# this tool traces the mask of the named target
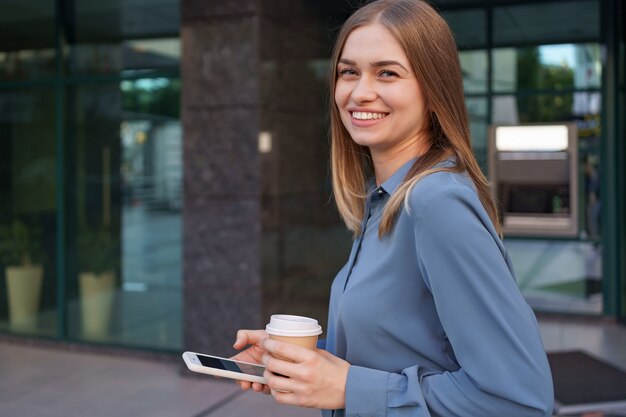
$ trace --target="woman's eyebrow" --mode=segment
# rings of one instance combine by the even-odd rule
[[[375,68],[378,67],[389,66],[393,65],[398,66],[404,70],[404,71],[409,72],[406,68],[397,61],[393,60],[382,60],[380,61],[372,62],[371,61],[370,66]],[[347,65],[353,65],[351,66],[357,65],[355,61],[343,58],[340,58],[338,62]]]
[[[404,71],[408,72],[408,70],[402,65],[398,62],[393,60],[383,60],[381,61],[376,61],[369,64],[373,67],[378,67],[389,66],[393,65],[398,66],[404,70]]]

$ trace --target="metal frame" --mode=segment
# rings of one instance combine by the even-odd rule
[[[56,52],[55,63],[56,67],[54,88],[55,88],[56,158],[56,217],[57,221],[56,236],[56,251],[57,299],[57,337],[62,340],[67,338],[66,322],[67,318],[66,293],[66,209],[66,197],[65,130],[64,115],[65,93],[62,52],[63,40],[60,22],[62,17],[62,7],[60,2],[55,2],[55,36]]]
[[[433,4],[437,9],[442,11],[453,10],[461,10],[475,8],[493,7],[512,6],[531,4],[545,4],[547,0],[484,0],[464,1],[457,3],[451,3],[445,0],[433,0]],[[550,2],[559,3],[557,2],[584,1],[586,0],[550,0]]]
[[[626,58],[624,41],[626,33],[626,5],[621,1],[614,0],[613,3],[617,3],[614,15],[618,16],[616,35],[615,56],[617,61],[615,67],[618,75],[617,86],[618,95],[617,100],[617,116],[618,124],[615,138],[618,157],[617,171],[615,175],[617,186],[618,209],[617,216],[619,223],[619,234],[618,239],[619,245],[616,262],[618,266],[615,288],[617,292],[616,309],[618,320],[626,324],[626,195],[626,168],[623,164],[626,160],[626,146],[624,139],[626,132],[626,122],[623,115],[626,110],[626,86],[624,62]]]
[[[625,317],[623,301],[626,288],[624,284],[624,256],[623,251],[624,241],[624,214],[623,178],[624,172],[623,167],[624,159],[623,144],[620,135],[620,119],[624,109],[620,107],[618,87],[620,47],[619,33],[621,13],[616,12],[622,8],[620,0],[605,0],[601,5],[603,38],[606,44],[606,54],[603,69],[603,99],[601,155],[604,170],[601,175],[602,202],[603,272],[603,292],[604,310],[605,314]]]

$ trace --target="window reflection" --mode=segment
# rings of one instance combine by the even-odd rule
[[[18,81],[39,78],[50,78],[54,76],[55,64],[54,1],[37,1],[32,5],[23,9],[18,13],[16,4],[12,12],[10,6],[3,5],[0,15],[0,81]]]
[[[594,242],[585,241],[509,239],[505,238],[504,242],[516,273],[517,282],[525,298],[534,309],[543,312],[572,312],[588,314],[602,314],[602,245]]]
[[[560,45],[548,45],[519,48],[499,48],[492,51],[493,63],[493,72],[492,89],[497,92],[509,92],[525,90],[551,90],[568,89],[599,88],[601,84],[601,73],[600,44],[562,44]]]
[[[492,118],[493,123],[500,124],[508,124],[554,122],[581,119],[597,115],[600,110],[601,96],[600,92],[578,92],[566,94],[536,94],[520,96],[506,95],[494,96],[492,100],[493,113]]]
[[[54,94],[51,88],[24,89],[0,93],[0,181],[0,275],[3,279],[0,288],[0,329],[13,332],[51,336],[56,335],[56,198],[56,161],[54,136]]]
[[[601,168],[600,149],[600,112],[601,92],[580,92],[561,94],[502,95],[492,97],[493,123],[510,124],[575,121],[578,134],[579,210],[580,232],[576,239],[568,241],[509,239],[505,242],[517,273],[518,281],[524,295],[534,309],[544,311],[567,311],[599,314],[602,310],[602,247],[599,243],[601,231],[601,193],[599,177]]]
[[[475,50],[471,51],[459,51],[459,57],[463,74],[463,79],[464,91],[467,93],[487,93],[487,54],[486,50]]]
[[[71,337],[89,341],[177,349],[182,345],[181,322],[182,311],[181,280],[182,134],[178,108],[180,89],[180,79],[156,78],[124,81],[104,86],[78,86],[73,88],[69,102],[70,128],[75,138],[74,178],[76,183],[70,198],[75,202],[71,228],[76,231],[70,237],[76,279],[70,287],[69,328]]]
[[[180,61],[180,43],[178,35],[180,24],[179,2],[175,0],[160,0],[148,3],[134,2],[127,0],[111,3],[88,0],[73,3],[76,24],[65,27],[68,36],[69,50],[67,65],[69,74],[107,74],[122,71],[152,69],[177,69]]]
[[[600,38],[600,5],[598,0],[576,0],[572,1],[558,1],[513,5],[493,8],[493,45],[498,46],[536,45],[545,44],[557,44],[567,42],[583,43],[588,42],[597,42]]]
[[[116,73],[123,70],[128,71],[133,70],[177,68],[180,60],[180,43],[178,37],[160,40],[140,41],[130,41],[119,44],[80,44],[72,46],[70,50],[68,68],[71,73],[80,74],[96,73],[103,74]]]
[[[484,9],[470,9],[468,10],[444,11],[443,16],[451,28],[459,49],[474,48],[484,48],[487,43],[487,26],[486,13]]]
[[[0,52],[0,80],[7,81],[16,81],[41,78],[49,78],[54,75],[55,67],[55,49],[41,49],[39,50],[28,50]]]
[[[488,170],[487,140],[488,118],[487,97],[469,97],[465,99],[470,121],[470,127],[472,146],[475,155],[480,167],[487,176]]]

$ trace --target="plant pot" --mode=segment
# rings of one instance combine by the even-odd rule
[[[81,310],[82,332],[85,337],[99,339],[106,338],[109,334],[109,329],[113,307],[116,276],[114,272],[105,272],[98,274],[90,272],[79,273],[79,282],[81,301]]]
[[[12,266],[5,269],[7,286],[10,324],[13,329],[20,330],[35,330],[37,327],[38,315],[43,279],[43,266]]]

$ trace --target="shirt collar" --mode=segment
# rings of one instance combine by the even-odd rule
[[[371,177],[367,182],[367,189],[370,194],[376,190],[380,190],[381,189],[391,196],[397,189],[404,180],[406,176],[418,157],[414,157],[396,170],[394,174],[380,185],[380,187],[376,187],[375,177]],[[434,167],[445,166],[453,166],[456,159],[453,155],[434,165]]]
[[[379,189],[383,189],[387,194],[392,195],[403,181],[410,169],[413,165],[417,159],[417,157],[411,159],[399,168],[385,181],[380,185]],[[375,187],[375,181],[373,178],[372,181],[373,187]]]

